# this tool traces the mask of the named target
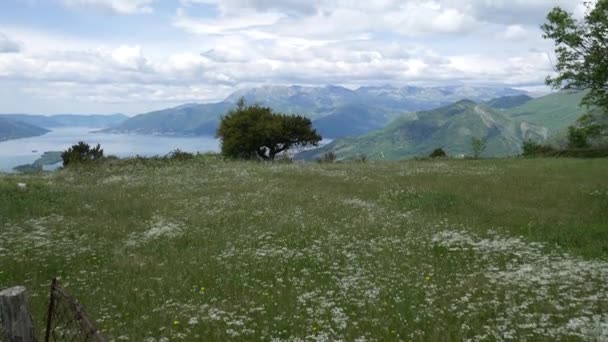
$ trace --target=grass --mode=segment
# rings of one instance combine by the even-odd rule
[[[326,164],[272,164],[223,161],[207,155],[185,161],[157,160],[114,161],[103,164],[32,176],[0,175],[0,288],[20,284],[28,286],[38,327],[42,328],[50,278],[58,275],[62,284],[75,295],[110,338],[118,340],[271,340],[282,341],[487,340],[518,339],[539,340],[607,340],[608,336],[608,160],[541,159],[459,160]],[[17,188],[17,183],[27,183],[27,189]]]

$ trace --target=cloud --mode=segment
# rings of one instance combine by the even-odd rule
[[[90,8],[97,9],[120,15],[144,13],[149,13],[153,12],[153,9],[150,5],[156,0],[62,0],[63,4],[66,6],[74,8]]]
[[[515,41],[520,41],[526,39],[528,36],[528,32],[526,29],[519,25],[509,25],[506,29],[503,35],[504,38],[508,40]]]
[[[21,50],[21,45],[17,42],[10,39],[6,35],[1,32],[0,33],[0,53],[13,53],[20,52]]]
[[[147,108],[153,103],[218,101],[237,88],[264,84],[345,85],[352,87],[367,85],[448,84],[505,85],[529,87],[540,86],[551,71],[547,53],[552,50],[552,42],[543,42],[538,28],[553,5],[562,5],[571,12],[580,7],[572,1],[556,0],[333,0],[288,1],[270,0],[179,0],[177,6],[162,14],[163,6],[158,6],[154,18],[156,28],[138,36],[117,33],[112,39],[75,32],[35,32],[34,28],[24,29],[3,27],[2,31],[14,40],[23,41],[28,48],[18,54],[0,54],[0,85],[8,84],[33,97],[77,102],[123,104],[128,107],[135,103]],[[153,0],[126,1],[110,0],[57,0],[71,7],[93,7],[120,14],[152,12]],[[132,17],[133,25],[148,24],[150,17]],[[108,17],[108,23],[125,18]],[[0,48],[3,44],[8,38],[0,35]]]

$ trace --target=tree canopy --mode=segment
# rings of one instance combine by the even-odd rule
[[[297,115],[288,115],[280,113],[276,113],[270,108],[257,105],[245,105],[244,99],[240,99],[236,109],[230,111],[222,118],[216,135],[221,139],[221,150],[223,155],[228,157],[249,159],[254,158],[260,158],[264,160],[274,160],[276,155],[294,147],[311,145],[316,146],[322,138],[312,127],[312,122],[308,118]]]
[[[557,89],[589,90],[589,94],[584,99],[583,104],[597,106],[608,111],[608,0],[598,0],[594,5],[590,2],[586,2],[588,10],[584,18],[580,20],[575,19],[572,14],[559,7],[554,8],[547,16],[547,22],[540,27],[544,33],[543,37],[554,41],[556,46],[555,51],[557,60],[554,66],[557,73],[555,77],[548,77],[545,83]]]

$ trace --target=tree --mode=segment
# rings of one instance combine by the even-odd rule
[[[64,167],[70,165],[68,164],[80,163],[99,159],[103,157],[103,149],[101,149],[99,143],[95,148],[91,148],[86,142],[80,141],[78,144],[71,146],[68,150],[64,151],[61,155]]]
[[[471,140],[471,148],[474,159],[478,159],[485,150],[487,147],[487,139],[484,138],[482,139],[476,137],[472,137]]]
[[[223,155],[228,157],[249,159],[254,158],[260,158],[264,160],[274,160],[276,155],[297,146],[317,145],[322,138],[313,128],[310,119],[297,115],[292,116],[274,112],[271,108],[261,106],[257,104],[246,106],[244,99],[240,99],[235,110],[230,111],[222,117],[216,136],[221,139],[221,150]]]
[[[447,153],[441,148],[435,148],[437,149],[433,150],[429,156],[431,158],[442,158],[447,157]]]
[[[608,111],[608,0],[598,0],[594,6],[590,1],[585,3],[588,10],[583,20],[576,20],[571,14],[559,7],[555,7],[547,16],[547,22],[540,27],[544,33],[543,38],[554,40],[556,46],[555,50],[557,61],[555,67],[558,76],[553,77],[549,76],[546,80],[546,84],[558,89],[590,90],[583,100],[583,104],[597,106]]]

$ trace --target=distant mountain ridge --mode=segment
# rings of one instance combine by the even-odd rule
[[[101,114],[63,114],[49,115],[17,114],[0,114],[0,118],[10,119],[16,121],[45,128],[68,127],[95,127],[100,128],[118,125],[127,120],[129,117],[123,114],[99,115]]]
[[[30,124],[7,118],[0,117],[0,141],[30,137],[42,135],[49,132],[49,130],[36,126]]]
[[[426,156],[436,148],[442,148],[450,155],[466,155],[470,153],[470,142],[472,137],[486,139],[487,145],[486,156],[505,156],[518,154],[525,139],[544,140],[548,137],[549,131],[546,127],[513,119],[506,113],[490,107],[486,104],[479,104],[470,100],[464,100],[430,111],[424,111],[406,114],[391,123],[387,127],[359,137],[352,137],[339,139],[319,149],[306,151],[299,154],[298,159],[313,160],[328,152],[333,152],[341,159],[351,159],[363,154],[372,159],[397,159],[418,156]]]
[[[306,151],[298,155],[299,159],[314,159],[327,152],[335,152],[340,159],[348,159],[364,154],[371,159],[397,159],[416,156],[425,156],[435,148],[442,148],[452,155],[470,155],[470,139],[474,137],[488,139],[487,156],[506,156],[519,154],[523,141],[528,139],[543,141],[560,135],[582,115],[588,112],[587,108],[580,106],[580,101],[584,96],[585,92],[558,92],[534,99],[524,95],[510,97],[502,97],[481,103],[465,100],[433,110],[416,112],[403,115],[385,127],[361,136],[341,138],[319,149]]]
[[[363,87],[353,90],[338,86],[313,87],[297,86],[262,86],[260,87],[236,91],[221,102],[215,103],[181,106],[137,115],[121,124],[106,130],[107,132],[148,134],[181,135],[214,134],[221,116],[234,107],[239,98],[243,98],[249,103],[256,103],[267,106],[284,113],[305,115],[313,121],[313,125],[325,138],[334,138],[364,134],[379,128],[406,112],[430,109],[467,98],[477,101],[488,101],[497,97],[522,95],[526,92],[509,88],[475,87],[456,86],[450,87],[394,87],[390,86],[374,87]]]

